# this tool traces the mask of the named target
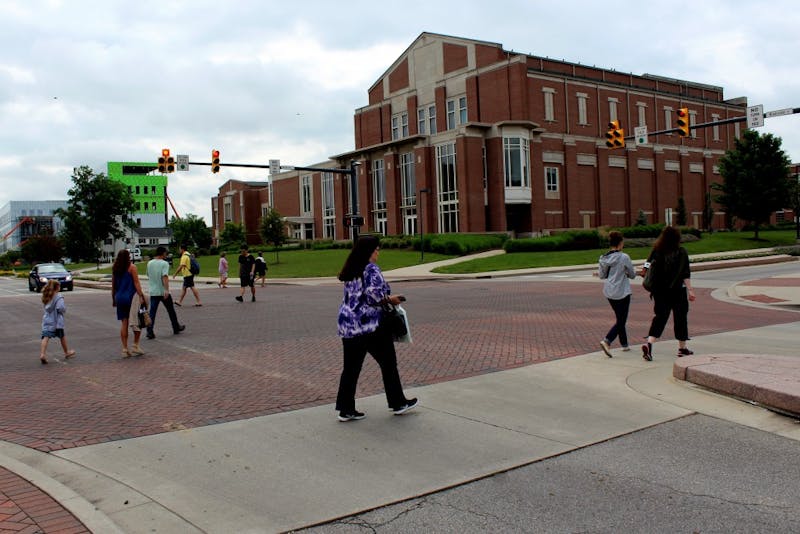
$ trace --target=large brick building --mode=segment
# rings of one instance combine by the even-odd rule
[[[508,51],[499,44],[423,32],[368,90],[368,105],[355,111],[355,149],[318,166],[342,168],[358,162],[358,207],[366,222],[362,230],[393,234],[417,234],[422,213],[425,232],[467,232],[510,231],[518,235],[534,235],[556,229],[631,225],[643,211],[650,222],[665,222],[667,210],[684,198],[690,226],[703,227],[702,214],[711,183],[721,180],[715,164],[743,130],[744,122],[721,122],[746,115],[746,98],[725,100],[722,87],[646,74],[638,75]],[[227,221],[244,222],[249,235],[263,212],[270,204],[289,219],[294,237],[347,239],[349,234],[342,217],[351,211],[349,181],[341,174],[291,170],[272,177],[272,194],[267,183],[226,182],[212,201],[215,235]],[[624,149],[609,150],[604,143],[608,122],[618,119],[628,136],[636,126],[647,126],[649,133],[674,128],[677,109],[688,107],[691,125],[718,122],[722,124],[692,130],[688,138],[672,133],[650,136],[648,144],[636,147],[630,139]],[[711,226],[723,227],[725,214],[717,212]]]

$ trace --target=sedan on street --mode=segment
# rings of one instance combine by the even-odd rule
[[[61,285],[61,290],[73,291],[73,280],[72,273],[65,268],[63,264],[59,263],[43,263],[34,266],[29,275],[28,281],[29,283],[29,290],[38,292],[47,284],[48,280],[53,279],[58,280]]]

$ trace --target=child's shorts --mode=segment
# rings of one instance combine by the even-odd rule
[[[58,328],[53,331],[49,330],[42,330],[41,338],[58,338],[60,339],[64,337],[64,328]]]

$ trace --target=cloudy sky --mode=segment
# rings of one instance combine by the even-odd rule
[[[525,0],[407,0],[403,2],[348,1],[198,0],[0,0],[0,207],[10,200],[66,199],[74,166],[86,165],[106,173],[106,161],[154,161],[164,146],[195,161],[209,161],[211,148],[220,149],[223,162],[264,163],[277,158],[285,165],[307,166],[353,149],[353,111],[367,104],[367,89],[423,31],[500,43],[505,49],[640,74],[648,73],[723,86],[726,98],[744,96],[768,110],[800,107],[800,76],[796,59],[800,53],[800,11],[795,0],[681,0],[667,1]],[[210,199],[226,179],[266,180],[266,171],[226,169],[214,176],[206,166],[170,175],[169,192],[180,214],[193,213],[210,221]],[[779,135],[791,161],[800,162],[800,115],[768,119],[761,131]]]

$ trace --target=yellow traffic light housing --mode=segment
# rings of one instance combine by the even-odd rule
[[[211,156],[211,169],[212,173],[218,173],[220,170],[220,150],[213,149]]]
[[[170,159],[170,150],[166,148],[162,149],[162,155],[158,159],[158,171],[163,174],[170,172],[168,169],[168,159]]]
[[[676,112],[677,117],[678,135],[682,137],[688,137],[690,134],[690,129],[688,108],[679,108]]]
[[[615,120],[608,123],[608,130],[606,134],[606,146],[612,149],[625,147],[624,129],[620,128],[620,124],[619,120]]]

